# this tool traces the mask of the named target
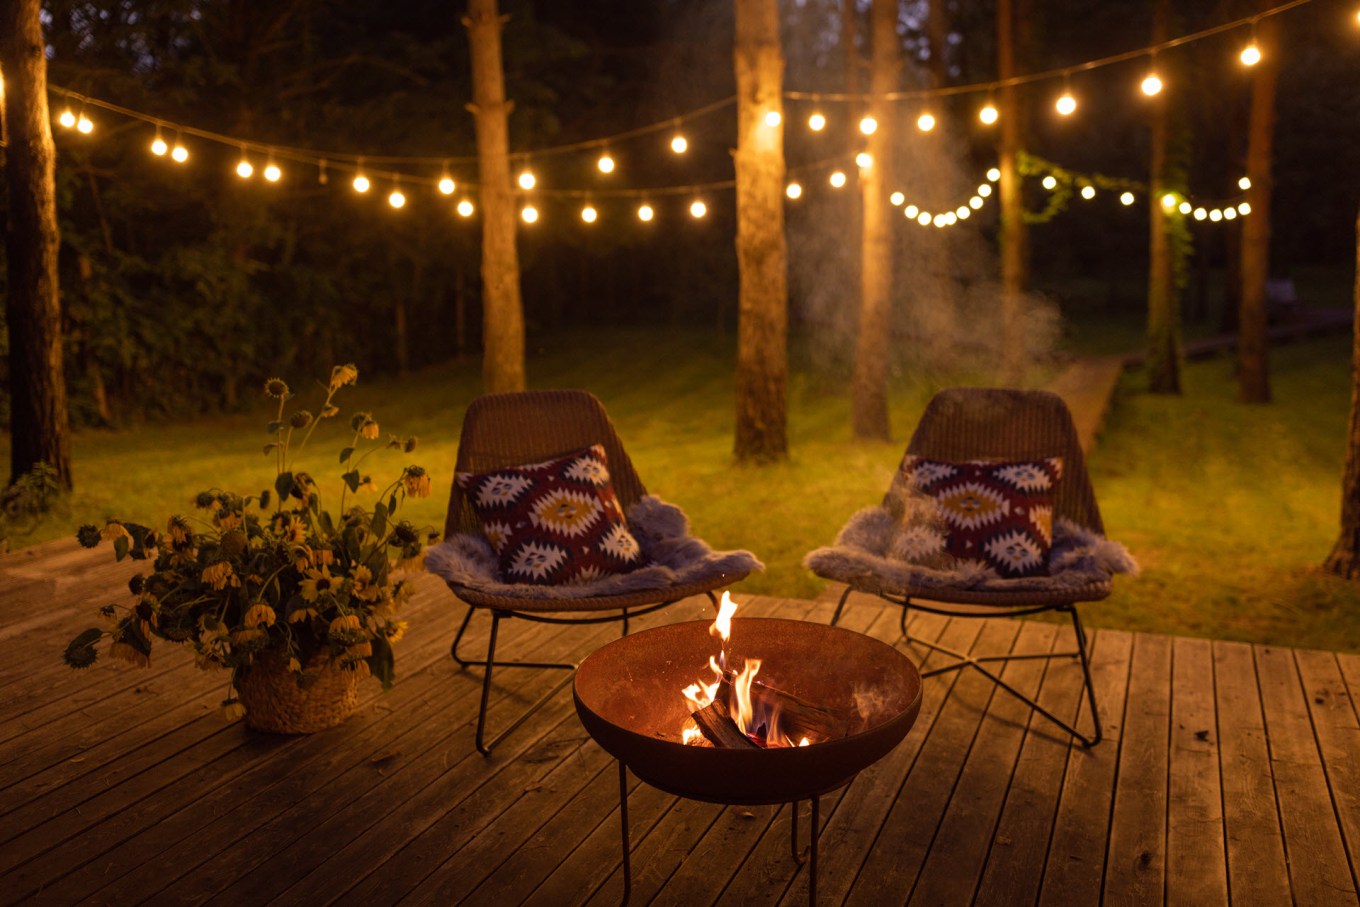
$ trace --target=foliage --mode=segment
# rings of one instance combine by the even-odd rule
[[[422,545],[428,535],[395,514],[407,497],[422,498],[430,494],[430,478],[422,467],[407,464],[370,509],[346,501],[351,494],[379,491],[363,464],[377,449],[390,448],[410,453],[416,447],[416,438],[379,440],[379,425],[370,412],[356,412],[349,421],[353,437],[338,455],[343,471],[337,517],[323,507],[317,485],[309,474],[295,467],[295,459],[321,423],[339,416],[333,400],[338,391],[358,378],[353,364],[333,367],[319,410],[286,409],[293,395],[282,379],[270,378],[264,392],[279,402],[263,452],[276,460],[273,487],[248,497],[216,488],[198,493],[193,504],[203,515],[194,519],[171,515],[162,530],[119,519],[81,527],[76,536],[85,548],[111,541],[117,559],[152,560],[153,572],[130,579],[131,606],[108,605],[100,610],[109,627],[87,629],[70,642],[63,657],[72,668],[86,668],[97,660],[100,639],[110,638],[109,655],[141,665],[149,664],[152,637],[193,646],[200,668],[230,668],[233,682],[267,657],[298,675],[298,683],[306,687],[330,659],[349,670],[368,670],[388,688],[395,672],[391,645],[405,632],[406,624],[395,616],[410,592],[408,574],[421,568]],[[230,716],[242,709],[231,697],[223,704]]]
[[[10,537],[14,534],[30,532],[51,509],[56,499],[61,494],[61,485],[57,471],[47,463],[39,461],[0,493],[0,554],[8,549]]]

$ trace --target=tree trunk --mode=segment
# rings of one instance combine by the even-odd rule
[[[736,247],[739,270],[739,314],[736,383],[737,408],[735,454],[741,461],[770,461],[787,456],[786,420],[787,368],[787,258],[783,204],[785,173],[782,120],[772,127],[766,120],[767,113],[782,114],[782,61],[777,0],[735,0],[735,66],[738,102],[738,141],[735,157],[737,215]]]
[[[927,303],[932,310],[922,324],[927,330],[932,365],[946,366],[953,361],[957,330],[956,315],[960,307],[955,279],[954,230],[934,230],[925,233],[931,250],[933,279]],[[933,89],[942,89],[950,83],[948,56],[949,15],[947,0],[929,0],[927,26],[931,51],[929,67]],[[939,181],[929,202],[932,211],[948,211],[955,203],[955,189],[945,181]]]
[[[40,20],[41,0],[8,0],[0,10],[0,68],[4,77],[4,118],[8,135],[5,165],[8,192],[6,321],[9,334],[11,413],[11,482],[29,471],[40,461],[50,465],[65,488],[72,485],[69,443],[69,419],[63,369],[60,302],[58,287],[58,251],[60,242],[55,199],[55,151],[50,127],[44,38]]]
[[[513,104],[505,99],[500,37],[505,18],[498,14],[497,0],[468,0],[468,15],[463,21],[469,32],[473,81],[473,103],[467,106],[475,116],[483,229],[482,253],[483,339],[483,389],[487,393],[517,391],[525,389],[525,349],[524,324],[516,243],[516,216],[511,188],[508,148],[508,116]]]
[[[1280,26],[1279,16],[1262,19],[1257,26],[1257,42],[1263,57],[1254,67],[1248,133],[1247,175],[1252,183],[1246,195],[1252,211],[1242,222],[1241,279],[1238,356],[1239,397],[1243,402],[1258,403],[1270,402],[1271,396],[1268,369],[1266,286],[1270,263],[1272,178],[1271,173]]]
[[[1179,301],[1173,270],[1170,230],[1170,218],[1182,216],[1175,209],[1167,210],[1160,201],[1170,187],[1168,176],[1168,151],[1170,127],[1169,103],[1165,92],[1150,99],[1151,109],[1149,220],[1148,335],[1147,364],[1149,390],[1154,393],[1180,394],[1180,324]],[[1154,45],[1167,39],[1170,19],[1170,0],[1156,0],[1152,39]]]
[[[856,439],[889,440],[890,434],[887,389],[887,367],[891,335],[891,297],[893,281],[892,207],[888,198],[893,166],[894,105],[883,97],[897,87],[900,45],[896,29],[898,0],[874,0],[871,12],[871,112],[879,126],[868,138],[867,150],[872,159],[871,166],[860,170],[863,219],[860,305],[853,370],[852,395],[852,427]]]
[[[1350,579],[1360,578],[1360,214],[1356,223],[1356,270],[1353,299],[1355,318],[1353,326],[1352,375],[1352,396],[1348,427],[1347,452],[1342,488],[1341,529],[1339,539],[1324,564],[1324,569]]]
[[[998,79],[1002,82],[998,98],[1000,125],[998,151],[1000,176],[999,185],[1000,218],[999,239],[1001,249],[1003,370],[1006,382],[1020,381],[1024,365],[1023,308],[1027,269],[1026,226],[1024,222],[1021,177],[1018,170],[1018,157],[1021,143],[1023,114],[1017,88],[1006,81],[1017,75],[1016,62],[1015,13],[1012,0],[997,0]]]

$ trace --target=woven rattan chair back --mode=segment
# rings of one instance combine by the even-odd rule
[[[578,390],[546,390],[482,395],[469,406],[464,419],[455,468],[456,472],[480,473],[504,467],[538,462],[597,444],[604,445],[614,488],[624,512],[646,492],[601,402],[593,394]],[[481,534],[481,523],[456,481],[453,481],[444,535],[459,533]]]
[[[1033,460],[1059,456],[1063,459],[1062,476],[1054,493],[1054,513],[1103,535],[1103,523],[1087,471],[1077,432],[1066,404],[1059,396],[1049,391],[1000,388],[952,388],[938,392],[926,407],[905,454],[954,462],[971,459]],[[891,510],[902,490],[900,470],[884,503]]]

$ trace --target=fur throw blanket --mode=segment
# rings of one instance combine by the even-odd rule
[[[979,561],[959,561],[931,566],[915,563],[894,555],[893,546],[900,524],[884,507],[874,506],[859,511],[844,525],[834,545],[813,550],[804,559],[804,565],[822,577],[846,583],[864,592],[898,594],[907,589],[940,588],[967,589],[995,592],[1041,592],[1067,590],[1108,581],[1114,573],[1137,574],[1139,567],[1125,547],[1061,517],[1054,520],[1054,537],[1049,559],[1050,575],[1006,579]]]
[[[484,536],[462,533],[454,535],[427,550],[424,566],[450,583],[490,595],[538,599],[570,599],[635,593],[719,579],[725,576],[738,577],[765,567],[749,550],[715,551],[701,540],[689,535],[688,519],[679,508],[648,494],[627,510],[626,520],[648,563],[632,572],[603,577],[593,582],[563,586],[500,582],[498,558]]]

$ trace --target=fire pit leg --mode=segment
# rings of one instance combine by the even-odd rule
[[[624,890],[621,904],[628,904],[631,892],[631,871],[630,836],[628,816],[628,794],[626,766],[622,760],[618,760],[620,795],[620,812],[622,851],[622,858],[624,878]]]
[[[811,839],[808,847],[800,850],[798,844],[798,801],[791,802],[791,853],[795,861],[800,865],[809,865],[809,904],[815,904],[816,892],[820,796],[814,796],[811,800]]]

